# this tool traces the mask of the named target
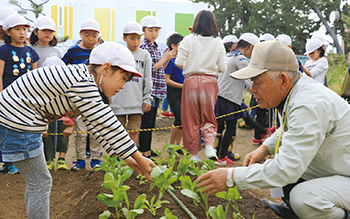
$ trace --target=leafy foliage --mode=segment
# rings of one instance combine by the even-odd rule
[[[309,38],[311,33],[319,29],[321,23],[320,20],[314,12],[314,6],[317,6],[322,12],[324,17],[328,20],[330,12],[334,10],[339,10],[341,0],[327,1],[329,0],[317,0],[313,1],[305,0],[296,0],[292,1],[286,0],[265,0],[261,1],[251,0],[232,0],[228,1],[224,0],[191,0],[194,2],[203,2],[209,4],[216,17],[221,37],[230,34],[234,34],[238,36],[246,32],[254,33],[259,36],[261,34],[266,33],[270,33],[276,36],[280,34],[288,34],[293,39],[293,48],[296,53],[299,54],[303,53],[306,39]],[[344,28],[340,21],[337,27],[341,32]]]

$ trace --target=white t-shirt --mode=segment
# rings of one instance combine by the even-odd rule
[[[305,64],[306,69],[308,69],[311,73],[311,77],[315,80],[323,84],[325,84],[325,77],[328,70],[328,60],[324,57],[322,57],[315,61],[311,60],[307,61]]]

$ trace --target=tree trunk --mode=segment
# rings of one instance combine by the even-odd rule
[[[325,25],[327,32],[331,33],[330,34],[333,39],[333,43],[337,50],[337,53],[343,55],[343,52],[340,45],[336,35],[332,29],[328,24],[326,20],[323,16],[318,7],[317,8],[317,4],[316,6],[315,4],[313,8],[316,13],[324,25]]]

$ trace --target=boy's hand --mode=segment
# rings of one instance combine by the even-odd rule
[[[45,138],[48,136],[48,132],[47,131],[43,131],[45,132],[42,132],[42,137]]]
[[[164,57],[168,60],[173,59],[171,58],[176,58],[177,52],[176,50],[171,50],[171,52],[169,48],[168,48],[164,55]]]
[[[141,108],[143,108],[143,112],[146,113],[150,111],[151,109],[151,105],[146,103],[143,103],[143,107]]]
[[[73,126],[67,126],[63,132],[63,136],[66,137],[70,136],[72,134],[73,130]]]

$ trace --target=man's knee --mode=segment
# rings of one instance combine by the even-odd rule
[[[312,189],[312,185],[309,183],[300,183],[293,188],[290,193],[290,204],[292,209],[295,213],[300,219],[313,218],[317,218],[321,219],[322,218],[326,219],[335,218],[344,218],[346,214],[344,210],[338,207],[324,196],[318,191]]]

